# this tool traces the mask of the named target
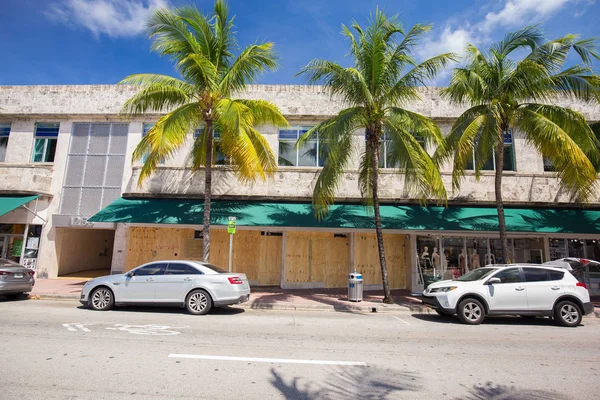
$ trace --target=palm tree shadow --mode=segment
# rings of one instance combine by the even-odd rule
[[[294,377],[288,383],[281,373],[272,368],[271,372],[272,376],[271,383],[287,399],[307,400],[318,399],[336,400],[355,399],[381,399],[398,396],[403,391],[416,391],[421,387],[415,374],[374,367],[351,367],[353,368],[340,369],[332,371],[321,384],[306,382],[302,378]]]
[[[488,382],[484,385],[476,385],[469,389],[467,396],[458,398],[456,399],[467,400],[569,400],[570,398],[560,394],[552,392],[535,390],[520,389],[503,385],[495,385],[491,382]]]

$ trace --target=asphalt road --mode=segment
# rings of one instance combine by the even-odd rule
[[[80,308],[76,302],[23,300],[19,301],[0,301],[0,396],[3,400],[16,399],[346,399],[354,398],[379,399],[597,399],[600,391],[600,318],[585,318],[583,326],[572,329],[557,327],[549,319],[494,318],[479,326],[465,326],[452,319],[429,315],[380,313],[370,314],[222,309],[205,316],[192,316],[179,309],[128,308],[107,312],[96,312]]]

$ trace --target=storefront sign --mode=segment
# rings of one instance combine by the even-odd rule
[[[93,226],[94,224],[93,222],[89,222],[87,218],[83,217],[71,217],[70,220],[70,225],[73,226]]]

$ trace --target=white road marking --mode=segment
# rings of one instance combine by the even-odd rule
[[[172,329],[176,327],[174,327],[159,325],[135,325],[119,324],[115,324],[114,327],[104,328],[110,330],[116,330],[128,332],[133,334],[146,335],[152,335],[156,336],[161,335],[178,335],[182,332],[171,330],[168,328]],[[175,329],[186,328],[184,327],[178,327]]]
[[[90,324],[71,323],[66,323],[61,325],[71,332],[78,332],[79,330],[85,332],[90,332],[92,331],[84,326]]]
[[[86,328],[83,324],[76,324],[75,326],[85,332],[91,332],[90,329]]]
[[[74,328],[69,324],[62,324],[62,326],[66,328],[68,330],[72,332],[76,332],[78,330]]]
[[[402,319],[398,317],[394,316],[392,316],[392,317],[405,324],[406,325],[413,326],[413,324],[409,323],[409,322]]]
[[[167,357],[172,358],[199,359],[208,360],[237,361],[270,363],[308,364],[317,365],[331,365],[354,366],[367,366],[366,362],[346,361],[313,360],[291,359],[261,358],[247,357],[237,357],[223,356],[205,355],[183,354],[171,354]]]

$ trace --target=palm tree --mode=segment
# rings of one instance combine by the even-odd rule
[[[149,37],[153,40],[152,49],[162,56],[168,56],[175,64],[175,68],[182,79],[156,74],[143,74],[131,75],[119,83],[140,86],[141,90],[124,104],[123,112],[129,116],[168,110],[140,141],[133,155],[134,160],[146,158],[139,177],[139,184],[156,170],[160,161],[173,155],[184,143],[190,132],[199,127],[199,134],[194,140],[191,152],[191,165],[193,172],[203,168],[205,179],[204,198],[203,259],[208,262],[210,253],[210,208],[212,181],[212,167],[215,157],[215,143],[231,163],[239,179],[243,182],[251,182],[258,178],[264,179],[277,169],[277,161],[267,141],[254,127],[265,124],[288,126],[287,121],[275,105],[266,101],[235,98],[262,72],[276,67],[276,57],[271,42],[249,45],[234,57],[239,48],[233,32],[233,18],[229,18],[228,7],[224,1],[217,0],[212,15],[204,15],[194,7],[156,10],[148,22]],[[218,143],[215,139],[215,132],[219,133]]]
[[[416,87],[430,79],[453,58],[453,54],[444,54],[434,57],[419,64],[413,60],[412,51],[420,36],[429,30],[430,26],[416,25],[406,33],[395,17],[389,18],[378,9],[365,30],[353,21],[352,30],[343,25],[342,34],[349,40],[354,66],[345,68],[331,61],[314,59],[298,73],[306,76],[311,84],[320,83],[333,95],[343,101],[346,107],[336,115],[314,126],[299,139],[297,146],[301,146],[315,136],[327,150],[326,160],[316,182],[312,202],[318,217],[327,214],[328,206],[334,203],[336,190],[354,150],[353,132],[364,129],[366,144],[361,159],[359,175],[359,188],[365,203],[373,208],[385,303],[392,303],[385,257],[378,196],[378,175],[381,147],[385,143],[388,150],[387,161],[404,175],[406,188],[421,199],[428,197],[445,198],[445,189],[437,166],[422,144],[435,144],[443,147],[444,139],[439,127],[430,119],[401,107],[419,99]]]
[[[580,40],[574,34],[546,42],[540,30],[535,27],[527,27],[513,33],[509,33],[486,53],[471,45],[467,46],[467,61],[464,67],[455,69],[449,86],[441,93],[454,104],[471,106],[456,120],[447,138],[447,148],[439,149],[437,156],[443,159],[453,158],[453,189],[459,189],[469,160],[474,160],[475,176],[479,179],[481,169],[495,156],[495,193],[502,250],[505,260],[512,260],[508,247],[502,190],[502,182],[504,167],[504,133],[514,129],[519,131],[542,155],[550,160],[565,189],[580,202],[587,202],[595,191],[596,173],[594,166],[598,159],[598,142],[582,113],[555,104],[566,97],[597,101],[600,97],[600,78],[589,68],[593,58],[598,58],[598,54],[594,52],[595,41],[590,39]],[[565,61],[572,49],[581,57],[582,63],[563,69]]]

